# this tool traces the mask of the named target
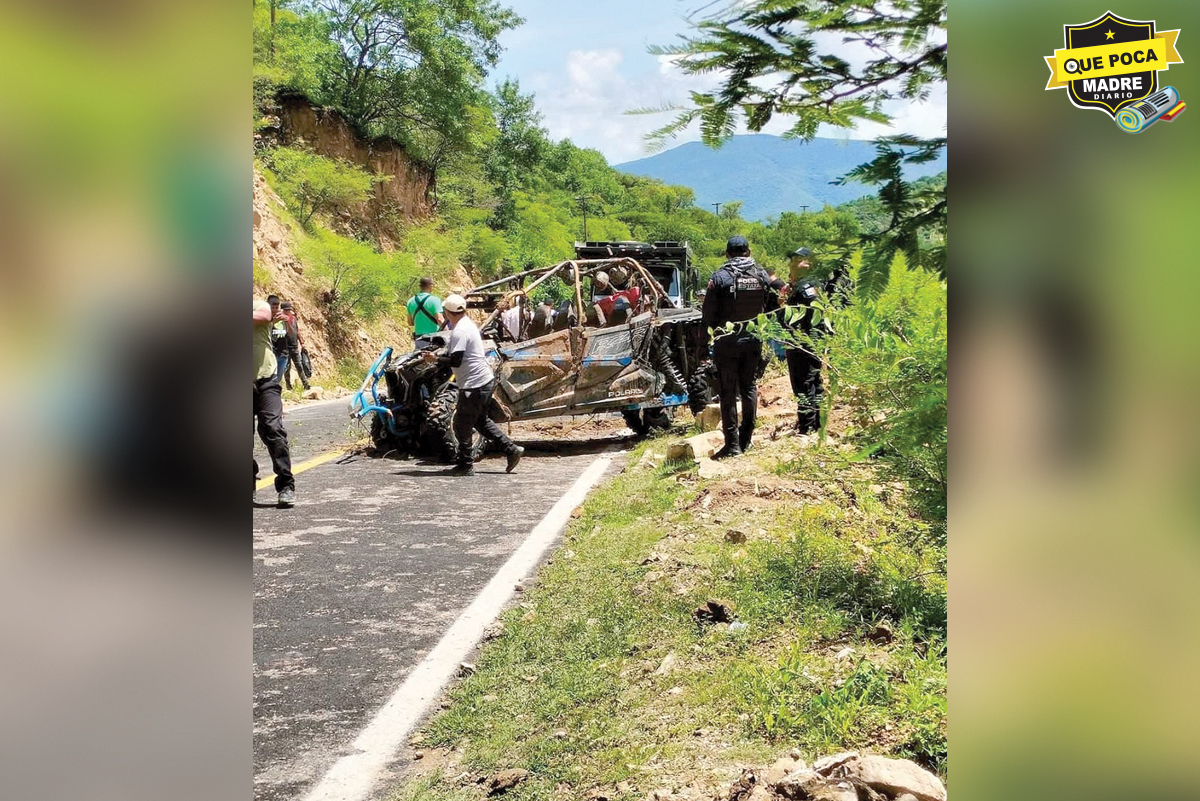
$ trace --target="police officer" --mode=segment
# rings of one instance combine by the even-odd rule
[[[707,330],[733,324],[733,332],[726,334],[714,333],[713,353],[717,376],[725,444],[712,458],[719,459],[739,455],[749,448],[754,428],[757,402],[756,380],[761,359],[761,341],[745,329],[744,322],[755,319],[759,314],[778,308],[777,291],[784,286],[781,281],[773,280],[750,256],[750,248],[746,237],[738,235],[728,239],[725,253],[727,260],[713,275],[707,286],[702,309],[702,324]],[[740,397],[742,405],[742,419],[739,427],[737,403]]]
[[[797,432],[803,435],[818,430],[820,426],[820,407],[824,396],[821,373],[822,361],[820,355],[807,347],[789,347],[784,351],[792,390],[797,399]],[[824,331],[822,326],[813,326],[813,310],[810,305],[821,295],[820,287],[811,279],[811,250],[805,246],[788,253],[789,265],[789,290],[785,302],[786,306],[800,308],[804,315],[791,327],[812,337],[820,337]]]

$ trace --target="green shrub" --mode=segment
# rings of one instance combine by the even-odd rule
[[[309,229],[315,214],[328,213],[365,202],[374,184],[388,180],[388,177],[377,176],[348,163],[323,157],[302,149],[283,147],[270,151],[265,158],[276,178],[275,185],[286,205],[305,229]]]
[[[865,451],[877,457],[916,491],[922,513],[933,520],[946,520],[947,452],[947,283],[927,270],[907,268],[903,256],[896,256],[885,289],[874,300],[859,300],[835,316],[835,333],[826,343],[830,367],[831,395],[849,407]]]
[[[331,326],[347,328],[353,316],[369,321],[398,303],[405,288],[417,279],[417,269],[398,257],[380,254],[367,244],[321,229],[297,243],[297,255],[323,283],[320,299],[327,309]]]
[[[511,271],[512,250],[507,240],[501,235],[484,226],[472,226],[470,230],[473,235],[467,257],[481,279],[485,281],[496,279]]]
[[[843,308],[825,298],[815,303],[814,329],[834,331],[815,338],[786,328],[777,317],[762,316],[751,326],[763,339],[776,339],[820,354],[827,360],[829,388],[822,413],[823,429],[833,403],[850,409],[855,440],[862,446],[862,455],[875,458],[896,477],[907,481],[918,497],[920,513],[929,520],[945,522],[947,473],[947,283],[929,270],[907,268],[902,253],[894,259],[886,286],[876,297],[855,297]],[[850,260],[850,276],[856,280],[863,261],[859,253]],[[788,308],[785,323],[793,324],[801,313]]]
[[[414,273],[431,275],[447,292],[450,288],[461,290],[469,287],[447,287],[440,281],[449,277],[467,257],[469,234],[450,228],[442,219],[435,219],[429,222],[409,227],[404,230],[397,252],[403,263],[410,266]],[[414,283],[409,289],[414,292],[418,289]]]

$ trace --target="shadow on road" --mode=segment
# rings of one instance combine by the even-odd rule
[[[608,437],[589,440],[574,440],[568,441],[548,439],[538,440],[513,440],[526,449],[525,458],[544,458],[554,456],[567,456],[595,454],[620,451],[637,442],[639,438],[635,435]]]
[[[639,436],[632,434],[620,436],[613,436],[584,440],[528,439],[513,438],[515,442],[525,448],[525,459],[531,459],[564,456],[575,456],[616,452],[626,449],[639,441]],[[408,456],[393,452],[381,455],[374,454],[368,448],[351,452],[337,460],[337,464],[347,464],[365,459],[412,463],[419,467],[447,466],[447,463],[420,457]],[[399,471],[396,475],[437,475],[432,471]],[[499,457],[502,452],[489,450],[484,458]]]

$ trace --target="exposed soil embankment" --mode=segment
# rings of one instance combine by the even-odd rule
[[[334,374],[337,360],[350,356],[362,361],[373,360],[381,347],[387,344],[398,346],[408,342],[405,327],[396,319],[386,319],[371,327],[370,332],[364,327],[353,333],[349,351],[335,351],[331,346],[327,332],[327,320],[318,298],[322,286],[310,275],[306,275],[305,267],[292,252],[292,224],[284,220],[276,210],[284,206],[259,172],[255,170],[253,177],[253,252],[256,264],[270,279],[266,286],[255,285],[255,296],[264,296],[272,292],[293,303],[300,323],[300,329],[311,357],[317,379]]]
[[[263,297],[272,292],[294,303],[300,322],[301,331],[313,361],[317,382],[325,381],[332,376],[340,359],[351,356],[361,362],[371,362],[384,346],[390,346],[403,353],[412,345],[404,309],[397,307],[393,313],[348,333],[349,347],[338,350],[332,346],[328,334],[328,322],[319,299],[323,285],[296,257],[292,248],[295,225],[280,212],[285,206],[261,174],[255,169],[253,176],[253,255],[259,271],[255,286],[255,295]],[[460,291],[473,285],[473,278],[460,267],[447,280],[440,294],[453,290]]]
[[[409,156],[400,144],[388,138],[362,139],[336,110],[315,106],[302,96],[285,96],[278,97],[273,119],[274,124],[261,133],[279,145],[302,145],[323,156],[346,160],[388,180],[375,185],[371,199],[340,214],[334,224],[347,231],[370,234],[385,250],[398,242],[400,227],[405,223],[429,218],[433,212],[434,172]]]

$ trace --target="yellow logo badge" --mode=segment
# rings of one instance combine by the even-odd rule
[[[1131,133],[1138,133],[1160,119],[1173,120],[1185,107],[1176,90],[1168,85],[1160,88],[1159,72],[1168,69],[1170,64],[1184,62],[1175,46],[1180,30],[1156,31],[1154,21],[1138,21],[1123,19],[1110,11],[1090,22],[1064,26],[1064,47],[1045,58],[1051,72],[1046,90],[1066,88],[1072,103],[1076,107],[1103,111],[1115,120],[1120,128]]]

